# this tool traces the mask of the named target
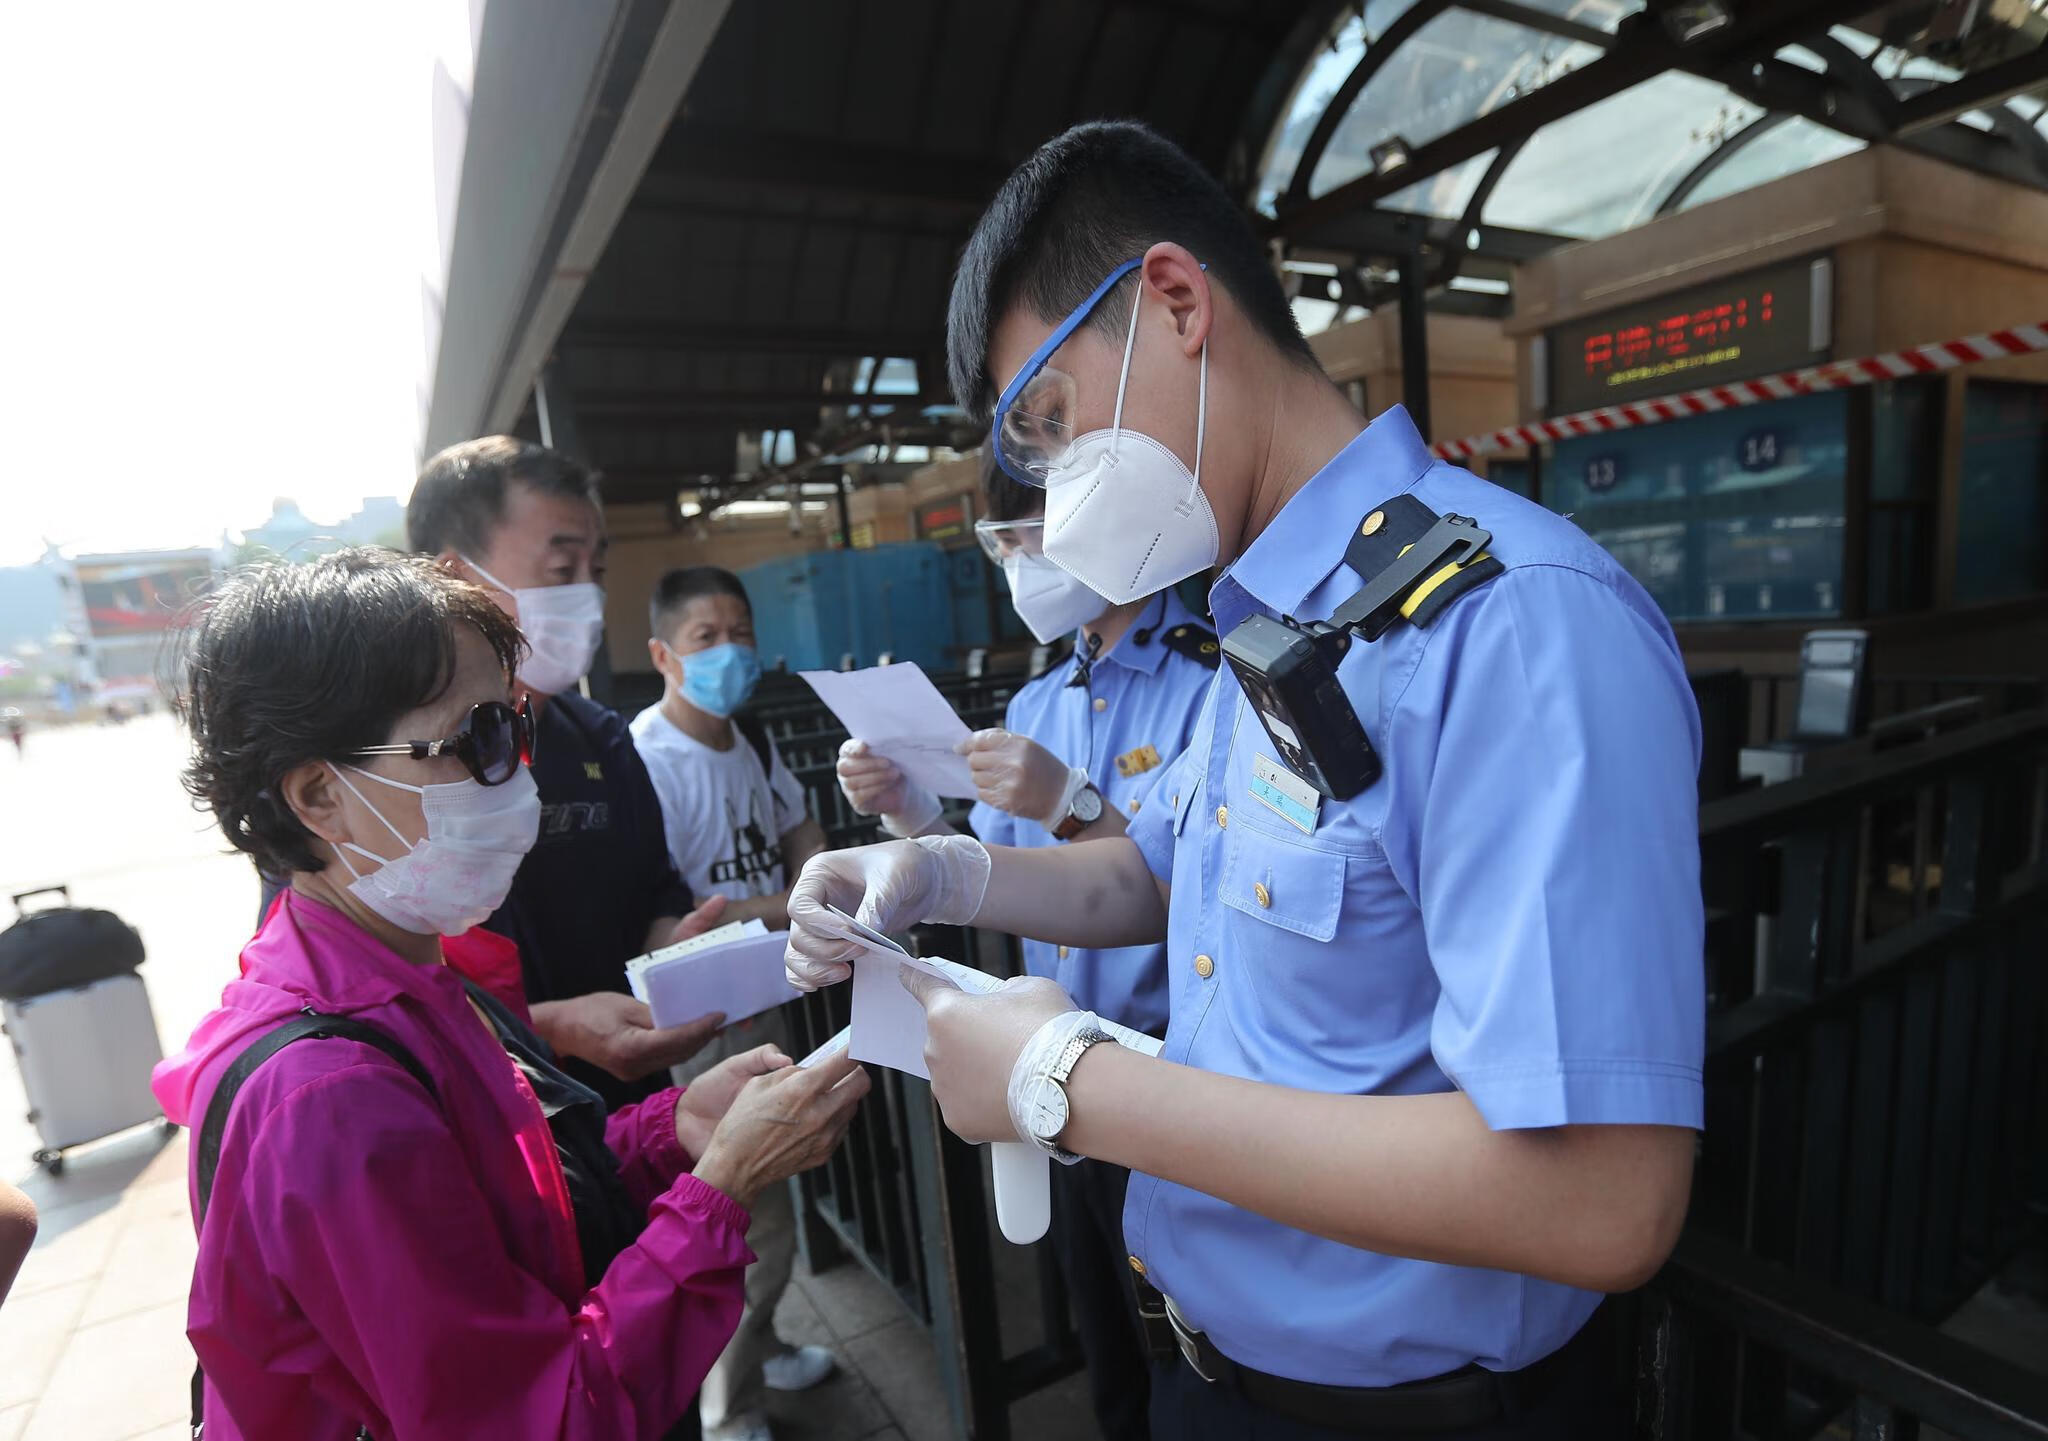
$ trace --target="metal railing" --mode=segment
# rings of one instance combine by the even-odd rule
[[[2048,1379],[1894,1312],[1750,1255],[1734,1243],[1689,1235],[1652,1288],[1633,1300],[1636,1323],[1637,1434],[1649,1441],[1716,1441],[1726,1437],[1850,1436],[1859,1441],[1915,1441],[1924,1425],[1965,1441],[2048,1441]]]
[[[2040,676],[2006,675],[1991,676],[1901,674],[1877,676],[1869,680],[1871,722],[1959,699],[1974,697],[1982,699],[1986,719],[2048,704],[2048,683]],[[1790,737],[1798,705],[1799,675],[1750,673],[1745,675],[1747,728],[1742,744],[1755,746]]]
[[[1967,1300],[2040,1225],[2048,1194],[2048,907],[2048,712],[2033,710],[1701,808],[1710,1010],[1706,1078],[1707,1113],[1686,1250],[1658,1286],[1683,1329],[1698,1311],[1716,1338],[1699,1363],[1714,1377],[1679,1408],[1713,1405],[1671,1436],[1806,1435],[1862,1392],[1859,1435],[1910,1435],[1884,1408],[1924,1417],[1963,1438],[2048,1434],[1974,1424],[1997,1409],[1954,1409],[1949,1391],[1975,1392],[1973,1362],[1928,1378],[1937,1391],[1900,1388],[1915,1365],[1956,1361],[1956,1343],[1916,1331],[1849,1329],[1820,1347],[1822,1331],[1878,1315],[1901,1327],[1936,1322]],[[1789,1274],[1788,1291],[1769,1269],[1744,1274],[1789,1320],[1695,1257],[1733,1253]],[[1917,1357],[1878,1359],[1889,1338],[1911,1335]],[[1850,1352],[1864,1370],[1841,1369]]]

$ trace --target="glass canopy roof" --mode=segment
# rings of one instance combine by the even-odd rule
[[[1320,196],[1376,168],[1373,151],[1396,141],[1412,151],[1598,59],[1622,19],[1643,8],[1641,0],[1536,0],[1444,6],[1408,34],[1387,37],[1411,8],[1410,0],[1370,0],[1350,12],[1300,79],[1259,181],[1257,204],[1273,215],[1289,193],[1320,122],[1362,61],[1370,74],[1336,122],[1298,200]],[[1524,140],[1484,199],[1479,224],[1579,238],[1599,238],[1862,149],[1864,141],[1802,118],[1768,112],[1712,81],[1673,70],[1549,124]],[[1901,100],[2025,52],[2048,37],[2048,0],[2024,0],[2025,18],[2008,33],[1949,47],[1946,61],[1849,27],[1835,27],[1831,37],[1863,59]],[[1489,152],[1427,177],[1379,202],[1384,208],[1451,220],[1466,214],[1498,152]],[[1958,122],[1980,130],[2030,128],[2048,140],[2048,103],[2039,91],[1963,114]],[[1803,46],[1786,46],[1777,58],[1810,71],[1827,71],[1827,60]],[[1384,56],[1372,56],[1371,45],[1396,40]]]

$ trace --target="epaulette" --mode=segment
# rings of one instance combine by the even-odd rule
[[[1379,583],[1411,549],[1438,530],[1446,519],[1405,492],[1386,501],[1364,517],[1353,531],[1344,561],[1364,581],[1372,601],[1359,607],[1358,620],[1369,620],[1366,638],[1375,639],[1398,618],[1426,628],[1454,600],[1505,571],[1500,561],[1481,548],[1412,576],[1403,576],[1390,588]]]
[[[1217,669],[1221,660],[1221,651],[1215,632],[1197,623],[1185,622],[1176,625],[1160,634],[1161,643],[1177,654],[1193,660],[1211,670]]]

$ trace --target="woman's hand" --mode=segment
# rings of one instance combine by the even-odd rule
[[[724,1024],[724,1013],[711,1013],[673,1027],[655,1028],[649,1006],[629,995],[604,991],[560,1001],[538,1003],[532,1007],[533,1027],[557,1054],[582,1058],[624,1081],[634,1081],[684,1062],[708,1044]]]
[[[848,1054],[842,1053],[808,1068],[786,1065],[752,1078],[741,1088],[711,1136],[693,1174],[750,1210],[762,1189],[822,1163],[834,1150],[870,1084],[866,1073]]]
[[[702,1157],[714,1132],[742,1089],[752,1078],[792,1066],[794,1062],[776,1046],[769,1044],[732,1056],[700,1076],[679,1094],[675,1110],[675,1127],[678,1140],[690,1158]]]

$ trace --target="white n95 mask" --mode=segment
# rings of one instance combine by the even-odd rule
[[[1040,644],[1048,644],[1075,631],[1080,626],[1102,614],[1109,602],[1086,584],[1042,556],[1019,552],[1004,557],[1002,564],[1016,612]]]
[[[466,555],[463,559],[480,577],[514,599],[517,621],[529,649],[518,668],[518,679],[528,688],[544,695],[561,694],[573,688],[588,672],[602,636],[604,616],[604,589],[591,582],[514,589],[503,584]]]
[[[1078,436],[1047,473],[1043,555],[1111,602],[1127,604],[1213,566],[1220,554],[1216,518],[1198,482],[1206,423],[1207,340],[1202,346],[1198,386],[1198,422],[1193,473],[1165,445],[1143,432],[1121,426],[1142,291],[1140,285],[1127,336],[1111,428]]]
[[[542,807],[531,772],[523,765],[505,783],[486,787],[472,778],[444,784],[415,786],[350,766],[334,767],[335,778],[363,803],[405,849],[393,859],[346,841],[335,846],[337,856],[352,877],[349,892],[392,925],[417,934],[457,935],[482,922],[502,905],[521,862],[537,840]],[[411,844],[341,771],[421,795],[427,835]],[[363,875],[348,858],[348,851],[378,863],[378,869]]]

